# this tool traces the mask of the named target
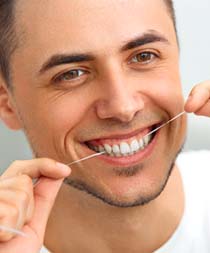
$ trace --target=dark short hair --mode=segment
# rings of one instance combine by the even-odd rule
[[[9,64],[11,56],[15,49],[17,45],[17,39],[13,24],[14,24],[14,17],[13,13],[14,7],[14,0],[0,0],[0,73],[6,82],[9,87],[10,83],[10,68]]]
[[[172,19],[175,29],[175,30],[177,34],[176,19],[174,5],[173,0],[164,0],[165,3],[168,9],[168,11]]]
[[[14,26],[15,20],[14,9],[16,0],[0,0],[0,74],[4,79],[8,87],[11,87],[10,63],[10,60],[13,53],[17,47],[18,45],[18,37],[15,30]],[[175,29],[176,31],[176,26],[175,13],[173,4],[173,0],[164,0],[165,3],[168,9],[170,15],[174,24]]]

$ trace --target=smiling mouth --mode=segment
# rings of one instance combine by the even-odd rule
[[[150,135],[147,134],[152,131],[158,127],[158,125],[156,124],[133,136],[129,138],[125,138],[121,137],[109,139],[108,138],[104,139],[99,139],[85,142],[86,146],[93,151],[97,153],[104,152],[106,153],[104,155],[112,157],[118,157],[116,158],[131,156],[137,153],[144,151],[154,139],[157,133],[157,132],[154,133]]]

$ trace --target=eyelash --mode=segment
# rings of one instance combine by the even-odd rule
[[[58,83],[64,81],[64,82],[67,81],[73,81],[71,82],[79,80],[83,75],[88,73],[88,71],[81,69],[72,69],[57,76],[53,79],[55,83]],[[67,79],[66,77],[68,77],[68,75],[74,75],[74,74],[76,71],[78,75],[76,76],[78,77],[73,77],[68,80]]]
[[[54,78],[53,79],[54,83],[67,82],[75,82],[80,80],[84,75],[90,73],[86,70],[80,69],[73,69],[58,75]],[[152,62],[156,59],[159,58],[158,54],[150,51],[144,51],[142,52],[141,52],[132,56],[131,60],[129,60],[129,64],[133,64],[131,63],[137,64],[146,65]],[[149,59],[145,61],[140,61],[139,62],[138,57],[144,56],[148,57],[149,55]],[[72,75],[74,76],[75,72],[77,73],[76,75],[78,76],[74,77],[70,77],[68,80],[68,75]]]
[[[130,64],[134,63],[135,64],[139,64],[139,63],[143,65],[144,65],[148,64],[152,62],[156,59],[160,57],[159,56],[157,53],[149,51],[144,51],[142,52],[141,52],[137,54],[135,54],[129,62]],[[143,61],[145,60],[139,61],[138,60],[138,56],[142,56],[144,55],[149,56],[150,58],[149,60]],[[135,61],[131,61],[135,58],[136,58]]]

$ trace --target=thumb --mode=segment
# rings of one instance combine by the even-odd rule
[[[49,215],[54,204],[57,195],[62,184],[64,179],[52,179],[44,177],[39,178],[39,183],[35,186],[34,193],[34,201],[35,205],[34,210],[34,214],[32,219],[28,225],[34,230],[41,240],[44,236],[46,227]]]

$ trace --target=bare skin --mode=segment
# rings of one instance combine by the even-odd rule
[[[175,165],[168,180],[168,173],[184,141],[186,129],[186,117],[182,117],[160,131],[153,148],[144,157],[107,160],[101,157],[73,166],[70,179],[76,182],[80,181],[92,188],[94,193],[103,195],[104,200],[94,197],[67,184],[62,184],[63,178],[69,176],[70,170],[63,171],[55,167],[55,160],[64,164],[88,155],[94,152],[85,146],[84,142],[105,138],[110,142],[126,139],[135,132],[142,136],[145,129],[154,124],[166,121],[182,111],[192,112],[210,117],[210,82],[205,82],[196,86],[191,93],[190,99],[184,104],[179,73],[179,53],[174,26],[162,0],[121,1],[111,1],[77,0],[33,1],[19,0],[17,5],[16,28],[23,41],[15,52],[12,61],[12,68],[14,91],[10,92],[2,78],[0,84],[0,117],[10,129],[24,129],[37,159],[15,163],[4,173],[0,182],[1,224],[21,229],[28,234],[30,238],[15,237],[5,232],[0,234],[0,253],[25,252],[38,253],[43,240],[52,253],[87,252],[114,253],[123,252],[133,252],[150,253],[157,249],[171,237],[180,222],[184,208],[184,197],[179,170]],[[57,54],[71,55],[71,63],[66,60],[61,64],[46,68],[46,60]],[[121,208],[118,204],[130,206],[142,198],[151,200],[146,204],[133,207]],[[134,165],[140,168],[131,176],[122,176],[126,168],[133,169]],[[72,54],[86,55],[86,60],[72,61]],[[42,177],[41,182],[33,189],[32,178]],[[137,37],[141,44],[132,43]],[[54,199],[60,189],[53,208]],[[42,196],[43,201],[39,201],[38,196]],[[39,157],[50,157],[43,160]],[[107,200],[111,201],[112,205],[108,204]],[[165,188],[160,192],[166,182]],[[113,11],[115,15],[109,15]]]
[[[27,237],[17,236],[13,234],[3,231],[0,232],[0,252],[10,253],[15,252],[39,252],[44,240],[44,236],[47,222],[49,215],[60,187],[63,181],[63,178],[70,174],[70,168],[62,164],[59,164],[52,160],[43,158],[29,161],[15,161],[1,177],[0,190],[0,200],[1,204],[0,209],[0,221],[1,225],[11,228],[19,229],[20,230],[27,235]],[[34,188],[32,179],[39,178],[39,182]]]

